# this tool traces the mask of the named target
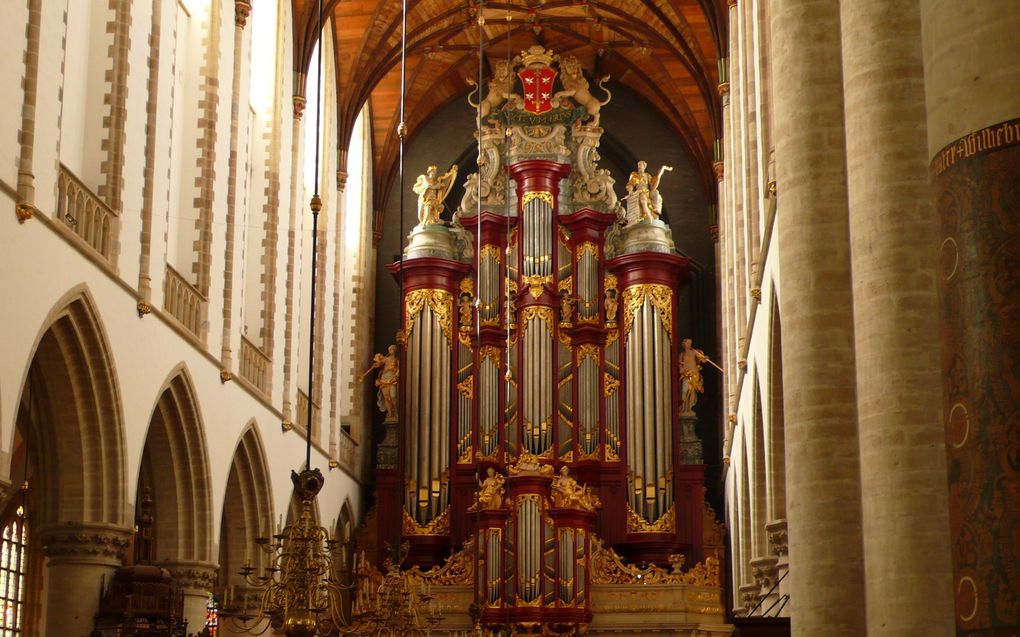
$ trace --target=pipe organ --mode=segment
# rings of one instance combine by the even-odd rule
[[[563,97],[546,104],[511,99],[490,117],[479,134],[482,171],[466,179],[464,196],[451,224],[422,224],[412,230],[402,258],[389,268],[402,284],[399,450],[397,465],[380,468],[379,482],[400,498],[378,497],[380,541],[410,543],[409,563],[423,569],[441,564],[450,552],[471,543],[475,597],[488,624],[587,624],[590,620],[592,546],[606,545],[635,562],[664,564],[679,553],[690,565],[704,559],[703,464],[689,464],[690,454],[681,454],[677,333],[678,293],[687,278],[688,261],[673,248],[668,226],[643,209],[656,210],[656,189],[635,189],[621,203],[608,172],[597,165],[601,128],[582,123],[587,110]],[[534,48],[515,60],[522,86],[556,77],[555,57]]]

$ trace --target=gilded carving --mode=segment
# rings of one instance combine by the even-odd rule
[[[552,465],[539,463],[543,456],[534,454],[524,449],[514,463],[509,466],[508,470],[511,475],[528,474],[553,475],[554,471]]]
[[[448,535],[450,531],[449,522],[449,515],[450,509],[449,506],[438,516],[425,525],[421,525],[411,518],[406,509],[402,509],[403,515],[403,534],[406,536],[427,536]]]
[[[631,508],[629,504],[627,506],[627,526],[628,532],[635,533],[671,533],[675,531],[675,510],[672,504],[665,513],[656,520],[650,523]]]
[[[551,192],[541,191],[532,191],[524,194],[521,199],[521,206],[523,207],[533,200],[538,199],[547,203],[550,207],[554,207],[554,200]]]
[[[599,358],[599,346],[592,344],[583,344],[578,349],[578,363],[581,363],[588,358],[593,359],[596,364],[598,364]]]
[[[476,495],[475,503],[468,507],[468,511],[500,509],[503,507],[505,491],[505,479],[503,475],[496,472],[494,468],[488,467],[485,480],[479,480],[479,490]]]
[[[435,567],[425,571],[421,571],[419,566],[416,565],[407,570],[410,576],[439,586],[460,586],[469,585],[473,582],[474,572],[474,540],[470,539],[463,544],[462,549],[449,556],[442,566]]]
[[[538,299],[541,295],[543,290],[544,284],[552,284],[552,275],[530,275],[522,277],[522,283],[528,286],[529,292],[534,299]]]
[[[668,286],[661,284],[640,284],[626,288],[623,293],[624,315],[624,333],[629,334],[632,328],[635,314],[647,299],[658,312],[661,321],[667,333],[672,341],[672,291]]]
[[[526,332],[529,324],[532,320],[537,318],[545,323],[546,328],[552,332],[553,316],[552,308],[545,306],[528,306],[521,312],[522,332]]]
[[[585,241],[578,246],[576,252],[576,260],[580,261],[585,254],[590,254],[593,259],[598,259],[598,248],[595,243],[589,241]]]
[[[559,475],[554,478],[551,484],[551,497],[553,505],[560,508],[567,508],[588,511],[594,511],[602,506],[601,501],[597,495],[592,492],[589,486],[579,484],[574,478],[569,475],[569,469],[567,465],[563,465],[560,469]]]
[[[683,560],[675,559],[671,561],[671,571],[653,564],[643,568],[625,562],[611,547],[604,546],[600,538],[593,536],[591,540],[591,584],[641,584],[645,585],[664,584],[678,584],[706,588],[721,588],[720,563],[717,558],[710,556],[687,571],[681,571]],[[710,600],[698,598],[698,601],[717,601],[714,597]]]
[[[457,384],[457,389],[464,398],[471,400],[474,398],[473,375],[469,375],[464,380]]]
[[[604,396],[608,398],[614,394],[619,389],[620,381],[607,372],[604,372]]]
[[[407,338],[411,334],[414,328],[416,318],[426,304],[438,318],[441,330],[446,337],[451,349],[453,344],[452,331],[452,312],[453,302],[452,295],[447,291],[439,289],[420,289],[408,292],[405,298],[405,321]]]
[[[494,244],[486,244],[482,246],[480,254],[482,259],[487,258],[500,262],[501,258],[501,251],[499,247]]]

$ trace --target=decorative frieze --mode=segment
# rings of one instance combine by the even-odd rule
[[[127,548],[130,544],[131,530],[113,525],[93,523],[69,523],[63,526],[56,526],[43,529],[41,535],[45,553],[51,565],[59,563],[74,564],[96,564],[114,566],[121,565]]]
[[[194,592],[208,592],[212,590],[217,579],[218,565],[212,563],[200,561],[176,561],[168,562],[164,565],[176,583],[182,588],[185,593]]]

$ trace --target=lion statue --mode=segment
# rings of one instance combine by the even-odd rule
[[[497,109],[507,100],[521,100],[520,96],[512,92],[515,81],[510,64],[505,59],[496,63],[493,76],[488,83],[488,92],[478,104],[472,102],[471,98],[479,89],[478,85],[472,78],[466,81],[475,88],[468,94],[468,102],[472,107],[477,109],[479,121],[484,121],[491,113]]]
[[[607,75],[598,81],[598,87],[608,95],[604,101],[599,100],[589,91],[589,83],[584,77],[579,60],[573,55],[562,57],[560,62],[561,78],[561,83],[565,90],[555,93],[554,99],[568,97],[573,99],[577,104],[585,109],[587,115],[591,117],[590,126],[599,126],[601,107],[609,103],[612,97],[611,93],[603,84],[611,78]]]

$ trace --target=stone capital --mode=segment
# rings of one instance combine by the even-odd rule
[[[767,523],[765,527],[771,551],[775,556],[780,557],[788,556],[788,546],[787,523],[786,519],[779,519]]]
[[[162,564],[170,573],[175,582],[182,588],[185,594],[192,593],[206,594],[212,590],[216,582],[219,568],[218,564],[203,561],[178,560],[174,561],[168,561]]]
[[[121,565],[132,534],[132,529],[110,524],[96,523],[69,523],[44,527],[40,532],[45,554],[49,559],[49,564],[83,564],[107,566],[117,566]]]
[[[757,607],[761,597],[761,590],[759,585],[753,583],[743,585],[738,588],[739,598],[739,602],[744,612],[744,616],[749,616]]]
[[[751,572],[755,582],[761,589],[764,594],[768,592],[776,583],[778,576],[778,557],[774,555],[755,558],[750,561]]]

